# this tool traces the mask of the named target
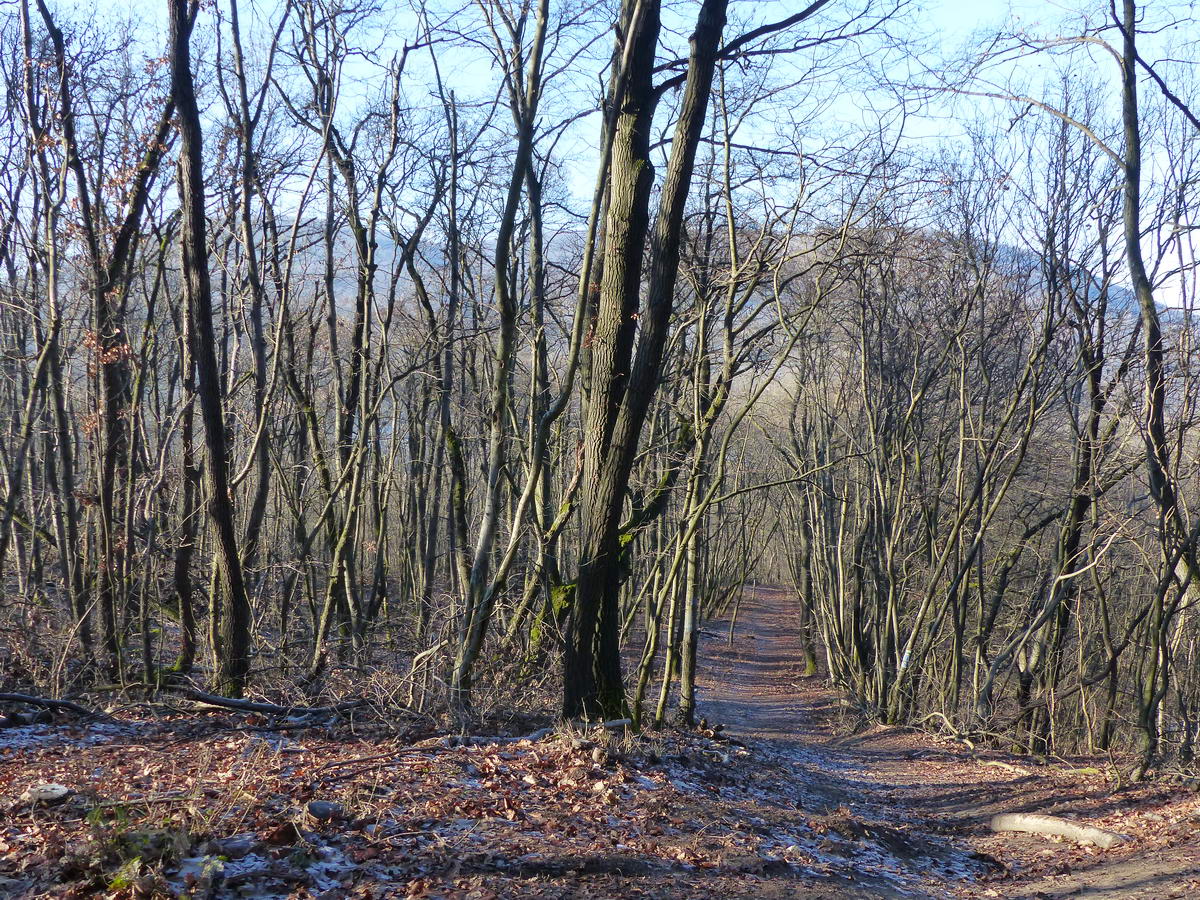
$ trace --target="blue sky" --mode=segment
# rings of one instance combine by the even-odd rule
[[[1108,12],[1105,0],[1060,3],[1029,0],[914,0],[897,32],[913,40],[912,49],[901,47],[885,62],[874,62],[900,81],[906,72],[892,72],[891,65],[908,71],[910,80],[919,81],[921,65],[937,70],[942,59],[955,57],[971,45],[973,37],[999,30],[1025,30],[1042,37],[1056,35],[1062,23],[1090,7],[1098,17]],[[938,99],[904,125],[907,139],[915,145],[955,142],[969,117],[993,115],[1002,120],[1013,116],[1014,105],[986,100]],[[570,190],[581,201],[590,196],[594,175],[595,115],[577,124],[571,138],[559,147],[566,159]],[[142,27],[147,50],[165,43],[165,16],[161,0],[100,0],[96,12],[122,18],[132,10]],[[890,98],[850,88],[826,110],[830,120],[851,128],[871,128]],[[482,61],[464,65],[465,55],[449,53],[440,60],[445,77],[460,88],[460,96],[493,91],[496,77]],[[730,16],[766,21],[776,20],[798,8],[794,0],[732,0]],[[384,46],[412,38],[414,19],[405,0],[382,0],[394,17],[392,30],[372,29]],[[1057,62],[1048,58],[1022,60],[1015,68],[997,73],[1001,81],[1013,73],[1026,80],[1033,95],[1038,96],[1041,77],[1056,72]],[[1092,71],[1103,97],[1116,98],[1116,71],[1111,61],[1100,54],[1092,66],[1083,65],[1079,50],[1067,64]],[[277,0],[240,0],[244,30],[262,36],[262,20],[253,10],[270,10]],[[1190,8],[1189,2],[1144,4],[1144,13],[1157,25],[1175,9]],[[1153,57],[1163,43],[1189,39],[1176,28],[1157,38],[1145,38],[1141,48]],[[422,91],[420,69],[429,65],[423,51],[413,70],[413,97]],[[671,13],[680,15],[680,39],[690,8],[698,5],[698,0],[675,5]],[[197,37],[204,41],[213,21],[212,10],[206,9]],[[828,9],[833,12],[858,5],[849,0],[836,0]],[[607,39],[603,38],[593,51],[599,60],[607,51]],[[1169,303],[1179,290],[1164,284],[1164,299]],[[873,58],[866,53],[857,64],[871,67]],[[580,90],[593,90],[586,77],[579,78]],[[366,86],[370,85],[369,67],[364,67]],[[224,11],[228,0],[215,0]],[[552,10],[564,7],[559,3],[552,3]]]

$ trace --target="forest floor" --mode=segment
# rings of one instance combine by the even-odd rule
[[[1013,897],[1167,898],[1200,896],[1200,795],[1161,783],[1116,789],[1105,777],[1074,772],[1104,761],[1073,759],[1042,764],[897,728],[852,730],[835,694],[817,677],[803,677],[792,603],[784,592],[761,590],[745,596],[731,641],[722,622],[705,631],[700,712],[725,728],[628,736],[603,730],[541,733],[540,721],[509,723],[516,740],[468,740],[440,735],[428,720],[277,724],[257,715],[130,705],[104,723],[53,722],[0,729],[0,897],[412,897],[780,898]],[[1049,813],[1120,832],[1131,840],[1110,850],[987,829],[992,814],[1017,811]],[[25,790],[50,781],[70,789],[57,803],[32,802]]]
[[[1159,783],[1117,787],[1107,776],[1108,759],[1076,757],[1039,764],[1024,756],[980,750],[909,729],[876,727],[854,732],[837,696],[820,677],[803,677],[798,635],[786,625],[797,620],[793,602],[785,592],[762,589],[745,597],[730,640],[727,623],[715,623],[706,633],[703,712],[765,755],[775,755],[802,787],[804,810],[835,809],[857,825],[846,832],[859,834],[844,852],[872,881],[846,896],[872,897],[882,875],[878,861],[899,866],[901,886],[914,896],[1033,898],[1087,897],[1096,900],[1200,897],[1200,793]],[[1131,840],[1109,850],[1020,833],[991,833],[988,823],[993,815],[1012,812],[1043,813],[1125,834]]]

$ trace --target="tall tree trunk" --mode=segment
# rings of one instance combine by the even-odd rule
[[[1145,426],[1146,468],[1151,494],[1158,507],[1163,554],[1168,570],[1183,569],[1185,576],[1184,584],[1200,582],[1200,568],[1196,560],[1194,542],[1179,507],[1166,428],[1166,389],[1165,350],[1158,311],[1141,249],[1141,215],[1142,153],[1139,105],[1137,89],[1137,5],[1135,0],[1123,0],[1118,24],[1122,33],[1122,116],[1125,145],[1124,160],[1123,220],[1126,261],[1140,316],[1144,372],[1143,414]],[[1138,717],[1142,759],[1134,773],[1136,780],[1143,775],[1157,753],[1157,709],[1166,691],[1169,669],[1157,656],[1163,653],[1162,637],[1169,629],[1169,616],[1165,610],[1167,587],[1157,590],[1151,613],[1154,658],[1148,663],[1153,675],[1148,677],[1141,691],[1142,708]]]
[[[713,79],[717,51],[724,28],[727,0],[704,0],[693,32],[685,87],[653,234],[645,308],[638,316],[644,251],[650,223],[649,205],[654,173],[649,158],[651,125],[658,95],[652,83],[660,21],[660,3],[624,0],[619,33],[631,35],[632,42],[624,93],[619,98],[610,172],[609,203],[599,303],[593,326],[584,453],[579,574],[574,605],[568,622],[564,666],[564,716],[617,716],[625,707],[619,652],[620,526],[628,482],[644,420],[659,377],[678,275],[682,220]]]
[[[243,691],[249,671],[251,613],[237,545],[232,502],[229,489],[219,367],[217,361],[207,243],[201,121],[196,99],[190,61],[190,38],[196,7],[189,8],[188,0],[171,0],[171,52],[173,97],[178,111],[180,138],[179,189],[182,218],[181,240],[182,262],[189,312],[193,319],[198,387],[197,391],[205,432],[205,470],[208,481],[208,510],[215,533],[217,567],[226,603],[218,631],[218,680],[220,688],[237,697]]]

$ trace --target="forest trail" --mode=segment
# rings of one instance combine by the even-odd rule
[[[852,725],[836,694],[820,676],[804,676],[795,597],[783,589],[759,588],[745,593],[731,635],[728,620],[709,623],[702,637],[699,711],[708,721],[791,769],[802,808],[810,818],[828,817],[850,846],[839,848],[865,877],[859,885],[845,888],[845,896],[899,896],[1041,898],[1086,897],[1098,900],[1200,896],[1200,805],[1193,794],[1147,785],[1115,791],[1105,779],[1070,772],[1098,761],[1078,760],[1042,766],[1022,757],[987,751],[973,753],[964,746],[901,728],[874,727],[851,734]],[[1108,852],[1026,834],[992,834],[987,823],[997,812],[1043,812],[1084,821],[1129,835],[1133,841]]]

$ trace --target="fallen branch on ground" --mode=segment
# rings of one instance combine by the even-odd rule
[[[378,766],[372,764],[387,762],[407,754],[424,753],[436,753],[461,747],[516,744],[522,742],[536,743],[555,733],[557,729],[553,726],[538,729],[528,734],[515,736],[468,736],[450,735],[437,739],[428,740],[418,745],[394,749],[387,752],[326,763],[318,768],[319,773],[349,766],[366,766],[333,777],[338,780],[353,776]],[[618,730],[633,724],[628,718],[601,722],[597,727],[607,730]]]
[[[991,830],[997,832],[1011,831],[1061,837],[1078,842],[1088,842],[1105,849],[1124,843],[1129,840],[1126,836],[1094,827],[1080,824],[1058,817],[1041,814],[1011,813],[993,816],[990,822]]]
[[[554,731],[553,727],[545,727],[526,735],[512,736],[468,736],[447,738],[448,746],[470,746],[500,744],[512,744],[526,741],[535,742],[543,739]]]
[[[1023,776],[1027,776],[1032,773],[1027,769],[998,760],[990,759],[982,759],[977,756],[975,758],[980,765],[1000,768],[1011,773]]]
[[[545,727],[525,735],[513,736],[479,736],[449,737],[445,739],[448,746],[471,746],[495,744],[511,744],[525,741],[536,742],[541,740],[555,732],[556,727]],[[599,723],[593,727],[603,730],[616,731],[632,726],[632,719],[622,718]]]
[[[258,701],[243,700],[216,695],[190,688],[182,689],[182,694],[187,698],[206,705],[245,712],[251,712],[280,717],[306,718],[333,715],[363,707],[367,701],[359,699],[344,702],[331,706],[319,707],[288,706]]]
[[[112,719],[106,713],[95,711],[71,701],[47,698],[17,693],[0,693],[0,702],[9,702],[20,703],[45,709],[70,712],[82,717],[104,719]]]

